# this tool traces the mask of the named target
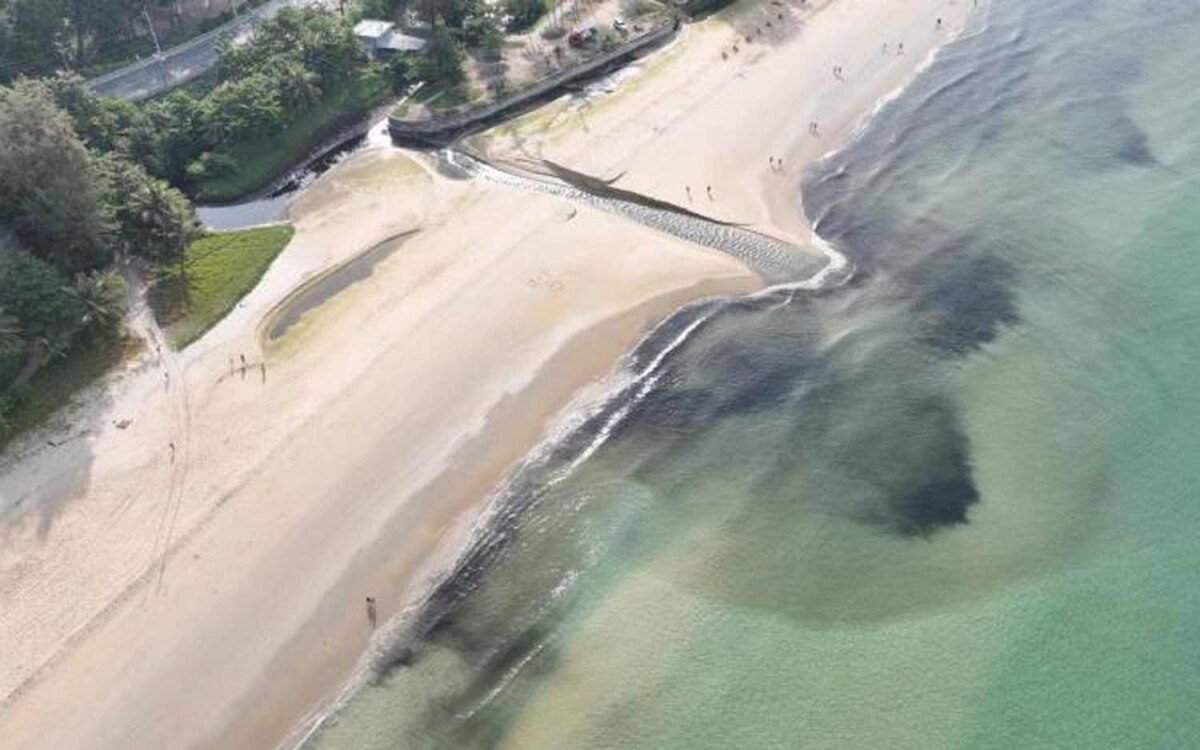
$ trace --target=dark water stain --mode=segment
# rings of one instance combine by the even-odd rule
[[[970,462],[970,446],[953,404],[944,397],[931,397],[907,406],[901,418],[886,426],[874,424],[865,427],[860,439],[852,442],[837,458],[847,472],[865,479],[878,489],[883,500],[879,508],[857,509],[861,519],[901,535],[926,537],[939,530],[966,523],[969,508],[980,500],[980,495],[973,478]]]
[[[948,241],[933,252],[927,263],[907,272],[905,281],[912,288],[919,290],[912,308],[920,333],[920,340],[941,353],[961,357],[994,340],[1004,327],[1017,324],[1021,319],[1015,296],[1020,274],[1013,263],[996,255],[970,251],[970,240]]]
[[[354,284],[371,277],[376,266],[400,248],[413,233],[409,232],[389,238],[337,268],[313,281],[291,296],[275,312],[267,334],[269,342],[280,338],[306,314]]]
[[[304,187],[349,156],[357,152],[367,144],[367,133],[361,133],[348,138],[320,153],[301,167],[287,175],[269,188],[266,198],[274,198],[291,194]]]

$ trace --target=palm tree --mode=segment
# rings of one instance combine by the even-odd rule
[[[289,61],[277,67],[276,74],[282,101],[287,110],[298,113],[306,110],[318,102],[324,94],[319,86],[320,76],[297,62]]]
[[[199,234],[199,229],[190,206],[179,192],[161,180],[149,179],[129,197],[129,209],[137,219],[137,230],[136,247],[140,253],[159,263],[166,263],[181,260],[187,247]]]
[[[119,275],[111,271],[98,271],[90,273],[77,275],[71,288],[71,293],[83,306],[83,327],[97,331],[108,330],[118,322],[124,313],[125,291],[124,282]]]

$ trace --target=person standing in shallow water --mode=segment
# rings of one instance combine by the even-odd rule
[[[366,597],[366,602],[367,616],[371,629],[375,629],[377,624],[377,612],[376,601],[374,597]]]

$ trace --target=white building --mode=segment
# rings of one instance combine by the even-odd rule
[[[423,49],[426,44],[426,40],[416,37],[407,35],[395,29],[395,23],[379,20],[361,20],[354,28],[354,33],[363,45],[365,51],[370,58],[375,59],[381,56],[404,52],[418,52]]]

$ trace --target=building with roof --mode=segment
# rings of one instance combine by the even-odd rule
[[[395,24],[387,21],[364,19],[354,26],[354,34],[359,40],[368,56],[372,59],[399,53],[411,53],[418,52],[426,46],[426,40],[405,34],[395,28]]]

